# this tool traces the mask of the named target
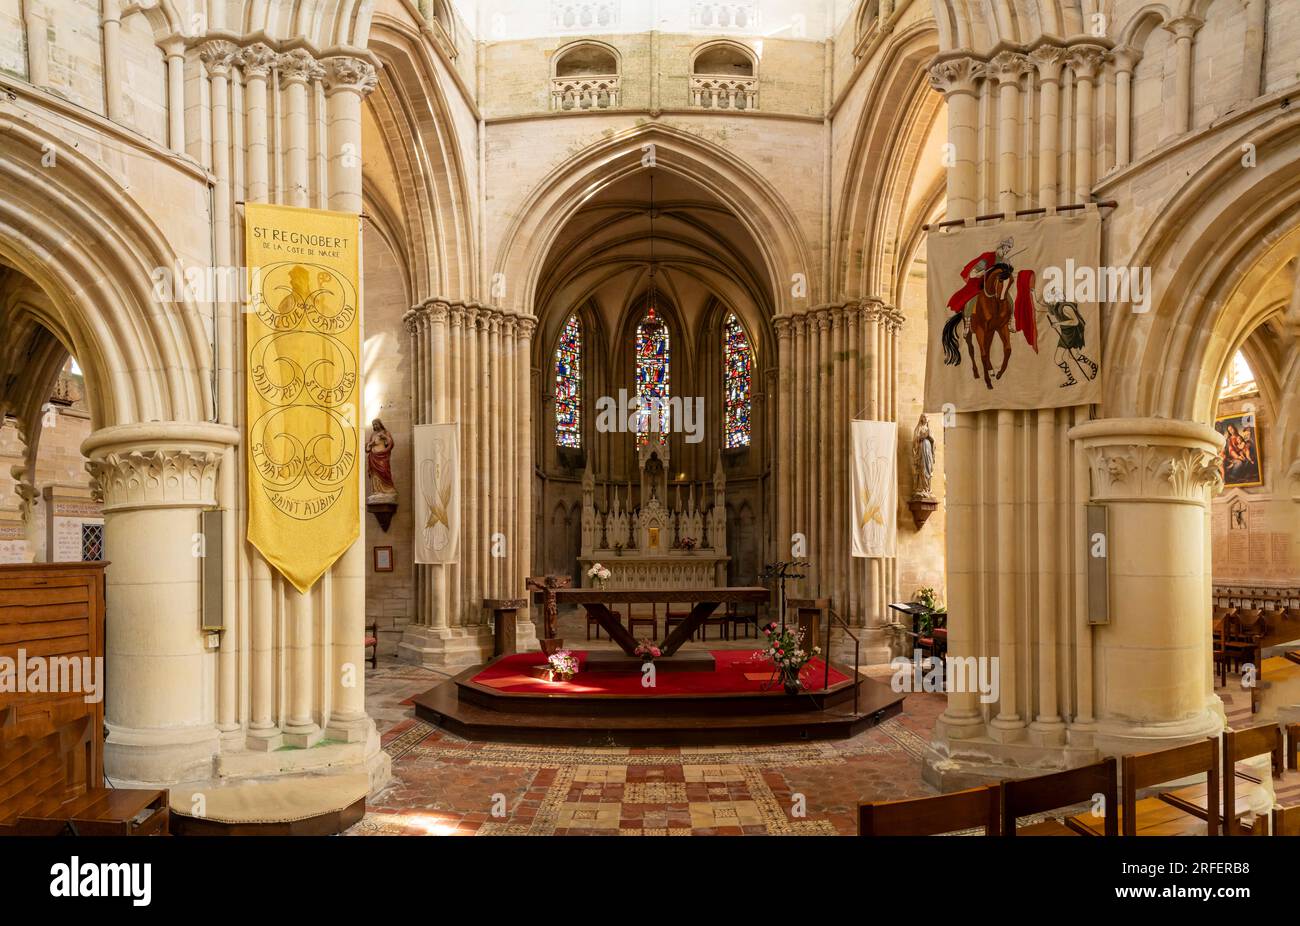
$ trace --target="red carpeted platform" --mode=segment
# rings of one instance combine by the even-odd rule
[[[643,689],[640,662],[619,663],[619,654],[595,653],[592,659],[618,668],[582,671],[587,655],[579,652],[580,672],[569,682],[545,682],[529,670],[545,662],[542,653],[518,654],[469,669],[413,698],[416,716],[470,740],[588,745],[683,745],[841,738],[851,736],[899,712],[905,695],[832,663],[828,684],[821,660],[805,668],[807,689],[791,696],[772,680],[772,664],[747,650],[679,653],[657,660],[656,687]]]
[[[713,672],[673,672],[671,664],[675,656],[657,660],[654,688],[643,687],[640,665],[632,665],[632,671],[586,671],[587,652],[575,651],[580,671],[569,681],[545,681],[531,674],[530,667],[545,664],[546,658],[541,652],[518,654],[501,658],[469,679],[475,684],[501,692],[549,695],[669,697],[694,694],[764,694],[784,695],[780,682],[773,677],[771,661],[742,650],[712,650],[716,668]],[[821,689],[826,681],[826,667],[820,659],[815,659],[804,668],[801,677],[809,690]],[[849,682],[849,676],[832,666],[829,673],[829,685],[834,686]]]

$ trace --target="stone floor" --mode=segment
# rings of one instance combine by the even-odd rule
[[[935,793],[920,778],[920,755],[946,702],[942,694],[909,694],[901,714],[849,740],[769,746],[658,748],[536,746],[469,742],[416,719],[409,699],[445,677],[428,669],[383,661],[367,674],[367,705],[392,761],[393,782],[370,801],[366,817],[348,831],[348,835],[634,834],[851,834],[856,832],[856,806],[860,801],[897,799]],[[1233,677],[1226,688],[1218,690],[1232,726],[1248,726],[1265,718],[1251,715],[1249,696]],[[610,648],[608,639],[586,641],[582,614],[561,614],[561,634],[574,648]],[[1282,803],[1300,802],[1300,781],[1290,772],[1277,788]],[[726,642],[688,643],[689,648],[757,647],[755,638]],[[887,679],[887,667],[868,670],[869,674]]]
[[[367,676],[367,704],[393,762],[393,782],[370,801],[366,817],[347,832],[351,835],[386,834],[603,834],[850,834],[856,832],[856,806],[860,801],[912,797],[934,792],[920,780],[920,750],[945,702],[940,695],[910,694],[900,715],[849,740],[785,745],[666,748],[562,747],[468,742],[414,718],[408,698],[432,686],[440,675],[418,667],[383,663]]]

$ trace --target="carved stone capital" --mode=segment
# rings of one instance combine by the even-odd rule
[[[217,471],[224,451],[238,442],[238,431],[227,426],[204,423],[186,424],[149,423],[113,427],[94,432],[82,445],[82,451],[89,459],[85,467],[92,477],[92,493],[103,503],[105,512],[147,508],[195,508],[215,506]]]
[[[1094,501],[1163,501],[1181,503],[1207,504],[1209,497],[1222,489],[1221,438],[1212,428],[1193,422],[1165,419],[1101,419],[1071,428],[1068,436],[1082,443],[1091,473],[1091,493]]]
[[[1171,19],[1162,26],[1174,35],[1176,40],[1185,39],[1189,41],[1204,24],[1205,20],[1190,14]]]
[[[414,335],[420,330],[425,316],[423,311],[423,307],[419,306],[410,309],[402,315],[402,321],[409,335]]]
[[[792,322],[789,316],[781,315],[773,318],[772,322],[775,334],[778,340],[789,340],[792,332]]]
[[[1096,45],[1081,45],[1073,47],[1069,50],[1068,58],[1071,69],[1080,80],[1091,81],[1097,74],[1108,53],[1104,47]]]
[[[975,94],[977,82],[985,76],[985,64],[972,57],[947,59],[933,64],[929,70],[931,84],[933,88],[947,95],[962,93]]]
[[[289,85],[295,83],[305,84],[309,81],[323,76],[324,70],[316,61],[311,54],[304,49],[300,48],[278,55],[276,62],[282,85]]]
[[[246,78],[251,79],[266,79],[269,75],[276,62],[277,54],[272,48],[264,43],[256,43],[243,49],[239,56],[239,63]]]
[[[1030,52],[1028,57],[1037,69],[1040,82],[1045,83],[1054,83],[1059,81],[1066,53],[1065,49],[1059,46],[1043,45]]]
[[[227,77],[231,67],[237,60],[240,51],[238,47],[231,42],[224,40],[210,40],[199,46],[199,58],[204,65],[210,77]]]
[[[517,323],[517,337],[531,340],[535,334],[538,323],[536,318],[532,316],[519,316]]]
[[[348,90],[364,96],[373,91],[377,85],[378,79],[374,66],[365,59],[349,56],[335,56],[325,60],[325,87],[327,95],[342,90]]]
[[[1141,49],[1136,49],[1129,46],[1118,46],[1112,50],[1111,55],[1114,66],[1117,72],[1131,74],[1142,57]]]
[[[988,61],[986,67],[986,73],[992,77],[996,77],[1000,85],[1018,83],[1021,76],[1033,69],[1033,64],[1026,55],[1004,50]]]

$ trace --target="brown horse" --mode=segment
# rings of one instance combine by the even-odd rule
[[[999,380],[1006,370],[1011,354],[1010,323],[1014,310],[1009,286],[1004,285],[1012,280],[1013,269],[1006,263],[997,263],[984,275],[980,292],[975,298],[975,304],[965,338],[971,359],[973,376],[978,379],[981,374],[975,360],[975,352],[971,337],[978,343],[982,364],[982,375],[988,389],[993,388],[990,376],[991,363],[990,352],[994,335],[1000,338],[1003,349],[1002,365],[994,376]]]

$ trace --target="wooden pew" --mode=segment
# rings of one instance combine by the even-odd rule
[[[1292,807],[1274,807],[1272,818],[1272,835],[1291,836],[1300,836],[1300,805]]]
[[[1281,728],[1276,724],[1266,724],[1238,731],[1224,730],[1222,748],[1222,816],[1224,835],[1246,835],[1246,830],[1240,825],[1240,819],[1251,811],[1252,804],[1258,803],[1261,795],[1270,791],[1260,779],[1236,769],[1236,763],[1264,754],[1271,755],[1271,773],[1278,777],[1284,773],[1283,737]],[[1159,794],[1161,799],[1202,819],[1207,819],[1207,782]]]
[[[1118,836],[1119,801],[1118,796],[1118,762],[1113,756],[1100,762],[1078,768],[1026,779],[1004,781],[1002,788],[1002,835],[1007,836],[1065,836],[1098,835],[1092,829],[1071,826],[1058,820],[1051,819],[1021,827],[1016,824],[1018,818],[1095,800],[1099,794],[1103,801],[1103,835]]]
[[[1150,753],[1124,756],[1121,763],[1122,773],[1120,828],[1123,835],[1218,835],[1220,827],[1220,752],[1218,736],[1203,741]],[[1138,790],[1204,773],[1208,778],[1206,819],[1203,820],[1156,796],[1138,800]],[[1089,813],[1071,817],[1068,823],[1072,828],[1082,827],[1097,835],[1104,833]]]
[[[1001,822],[1000,811],[1000,786],[988,785],[962,791],[915,799],[861,804],[859,808],[859,836],[902,836],[935,835],[982,827],[985,835],[994,836],[999,834]]]

